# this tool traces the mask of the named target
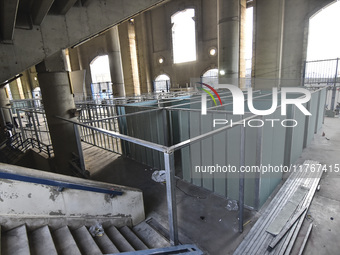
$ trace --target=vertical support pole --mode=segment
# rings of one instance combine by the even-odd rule
[[[20,114],[20,110],[18,109],[16,109],[17,115],[18,120],[22,135],[23,141],[27,140],[26,139],[26,136],[24,132],[24,129],[22,123]]]
[[[243,227],[244,203],[244,183],[245,173],[240,171],[239,174],[239,232],[242,233],[243,231]],[[244,125],[240,125],[241,131],[241,136],[240,155],[240,168],[245,165],[245,127]]]
[[[32,112],[32,120],[35,134],[39,149],[40,153],[41,152],[41,148],[40,141],[36,125],[36,122],[34,113],[32,110],[31,114]],[[32,140],[33,142],[33,139]]]
[[[335,102],[336,90],[337,74],[338,68],[339,58],[337,58],[336,63],[335,75],[334,80],[334,84],[332,90],[332,94],[331,105],[330,110],[334,110],[335,108]]]
[[[171,245],[178,245],[178,235],[177,216],[176,197],[175,182],[175,178],[174,155],[175,154],[171,153],[164,152],[164,159],[166,175],[166,187],[167,193],[168,215],[169,223],[170,237],[170,241]]]
[[[307,61],[304,61],[303,74],[302,81],[302,85],[304,88],[305,84],[306,72],[306,69]]]
[[[162,112],[163,116],[162,115],[163,119],[163,124],[164,140],[164,144],[165,146],[169,146],[169,141],[168,137],[169,139],[168,125],[167,110],[163,108]]]
[[[263,131],[263,127],[258,127],[257,132],[256,151],[256,165],[259,166],[261,165],[262,161],[262,143]],[[255,175],[255,209],[259,209],[260,201],[260,178],[261,174],[260,172],[256,172]],[[263,121],[263,116],[261,118]]]
[[[79,159],[80,163],[80,168],[81,166],[82,171],[85,171],[85,166],[83,153],[82,149],[80,136],[79,133],[78,126],[74,124],[73,127],[74,127],[74,131],[76,139],[77,146]]]

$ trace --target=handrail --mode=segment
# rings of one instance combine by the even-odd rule
[[[36,177],[25,175],[11,173],[3,172],[0,171],[0,179],[5,179],[14,180],[32,183],[53,186],[63,189],[66,188],[93,192],[100,193],[108,194],[112,196],[123,195],[123,192],[119,190],[110,189],[106,189],[97,187],[93,187],[85,185],[77,184],[76,183],[59,181]]]
[[[191,255],[201,255],[204,253],[195,245],[187,244],[185,245],[171,246],[169,247],[159,248],[144,250],[128,252],[124,252],[120,254],[124,255],[159,255],[172,254]],[[110,255],[112,254],[107,254]]]

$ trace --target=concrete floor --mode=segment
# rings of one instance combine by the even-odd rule
[[[264,208],[257,212],[246,210],[244,223],[250,221],[245,227],[242,234],[238,234],[238,227],[237,212],[226,210],[227,199],[217,196],[211,192],[184,182],[178,179],[176,192],[179,229],[180,233],[180,241],[190,240],[211,255],[222,255],[231,254],[242,240],[260,215]],[[304,254],[339,254],[340,248],[339,238],[340,234],[340,189],[336,188],[340,185],[340,173],[328,173],[323,174],[321,182],[321,190],[316,193],[308,213],[309,219],[305,221],[294,248],[294,254],[298,252],[310,222],[312,222],[314,226],[306,247]],[[101,181],[139,188],[143,191],[146,216],[155,218],[166,227],[167,221],[167,210],[165,185],[152,181],[151,176],[154,170],[144,165],[122,157],[112,156],[110,160],[106,155],[106,165],[100,162],[94,163],[91,159],[87,159],[91,165],[92,178]],[[340,118],[326,118],[321,133],[325,132],[325,137],[318,133],[309,147],[304,150],[297,163],[302,163],[309,158],[332,166],[340,163],[340,128]]]
[[[320,191],[316,192],[308,213],[310,220],[306,220],[303,227],[300,232],[300,236],[303,236],[310,222],[313,222],[313,228],[305,249],[304,254],[312,255],[331,254],[340,254],[340,241],[339,243],[340,230],[340,172],[330,172],[330,166],[340,166],[340,118],[325,118],[325,122],[322,128],[321,133],[315,136],[314,140],[310,146],[304,150],[298,162],[300,163],[307,159],[315,160],[328,166],[328,171],[324,173],[320,182]],[[325,136],[320,135],[324,132]],[[294,247],[295,251],[298,247]],[[298,246],[299,242],[295,244]]]
[[[180,241],[185,243],[189,240],[198,245],[209,254],[223,255],[232,254],[237,245],[251,228],[252,221],[245,226],[244,233],[238,234],[238,228],[237,211],[228,211],[226,208],[228,199],[217,196],[210,191],[194,186],[177,179],[176,185],[177,187],[176,192]],[[167,205],[165,184],[155,182],[150,178],[154,170],[149,167],[125,158],[120,157],[104,167],[92,175],[92,179],[112,183],[133,187],[140,188],[143,192],[144,201],[146,213],[146,217],[152,217],[165,227],[167,228]],[[255,213],[245,209],[245,216],[244,223],[254,218]]]

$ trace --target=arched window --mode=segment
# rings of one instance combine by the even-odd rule
[[[90,66],[92,82],[91,86],[93,99],[98,103],[99,103],[110,98],[112,98],[112,85],[111,81],[110,68],[108,55],[102,55],[104,56],[99,56],[94,59],[90,64]]]
[[[194,19],[195,15],[195,9],[185,9],[185,10],[178,12],[171,16],[172,28],[173,57],[174,63],[180,63],[192,61],[196,61],[196,44],[195,27],[195,23]]]
[[[104,56],[99,56],[97,57],[91,62],[90,67],[91,73],[92,83],[107,82],[111,82],[110,69],[108,55],[102,55]]]
[[[170,90],[170,78],[169,76],[165,74],[160,74],[162,75],[157,76],[154,83],[154,92],[158,93],[159,92],[169,92]]]
[[[202,82],[212,86],[215,87],[217,84],[218,86],[218,69],[208,69],[202,76]]]
[[[336,58],[340,56],[340,49],[339,45],[340,41],[340,34],[332,30],[335,24],[339,24],[340,20],[340,1],[334,1],[333,3],[328,5],[324,8],[319,11],[309,19],[309,30],[307,54],[307,60],[316,60],[331,59]]]

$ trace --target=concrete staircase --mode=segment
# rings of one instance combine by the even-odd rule
[[[92,236],[89,231],[89,227],[83,226],[74,229],[66,225],[60,228],[54,229],[46,225],[30,230],[25,224],[6,231],[1,234],[1,255],[30,255],[28,254],[36,255],[80,255],[84,254],[93,255],[112,254],[165,247],[170,246],[169,242],[146,223],[142,222],[132,228],[125,226],[118,228],[112,225],[104,227],[104,233],[99,236]]]

